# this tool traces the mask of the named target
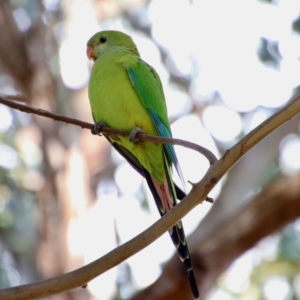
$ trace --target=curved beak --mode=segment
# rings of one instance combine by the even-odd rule
[[[89,60],[93,60],[95,59],[95,55],[93,46],[89,45],[87,47],[86,53]]]

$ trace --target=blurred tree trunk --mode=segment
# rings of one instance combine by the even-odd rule
[[[67,182],[70,174],[70,161],[72,156],[58,136],[61,124],[45,118],[32,116],[34,129],[40,138],[39,144],[43,155],[43,174],[46,180],[43,188],[35,193],[39,203],[39,208],[41,216],[39,230],[40,238],[36,255],[36,269],[43,279],[60,275],[83,264],[82,257],[73,257],[69,254],[68,243],[68,234],[70,217],[74,212],[73,203],[68,192]],[[0,4],[0,29],[1,33],[0,54],[0,61],[9,76],[13,79],[16,89],[24,96],[24,100],[34,106],[55,112],[57,93],[57,87],[54,79],[51,74],[45,51],[48,43],[54,43],[47,35],[48,29],[43,21],[44,9],[42,4],[38,1],[32,1],[32,5],[36,5],[36,12],[37,18],[26,32],[20,31],[13,16],[13,8],[8,0],[2,0]],[[62,300],[73,299],[88,299],[86,290],[79,290],[76,298],[73,291],[54,296],[50,299]],[[80,178],[77,182],[84,184],[84,179]],[[84,203],[86,198],[82,196]],[[79,173],[82,177],[83,172]]]

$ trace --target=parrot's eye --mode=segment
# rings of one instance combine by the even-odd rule
[[[107,38],[105,37],[100,37],[100,41],[99,39],[100,43],[105,43],[107,40]]]

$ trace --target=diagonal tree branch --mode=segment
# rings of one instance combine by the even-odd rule
[[[0,299],[13,300],[21,300],[41,298],[78,287],[83,286],[92,279],[117,265],[142,249],[151,243],[165,232],[196,206],[204,201],[208,194],[225,173],[249,150],[271,132],[300,112],[300,95],[297,95],[293,100],[247,135],[239,142],[225,153],[223,157],[211,166],[201,181],[194,186],[190,193],[182,202],[177,205],[158,221],[149,228],[131,240],[93,262],[72,272],[54,278],[39,282],[11,288],[0,291]]]

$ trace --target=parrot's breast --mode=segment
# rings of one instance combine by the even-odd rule
[[[94,121],[97,122],[101,121],[106,123],[112,128],[130,131],[135,127],[139,127],[146,133],[153,135],[158,135],[156,128],[150,115],[140,99],[131,82],[127,71],[122,64],[118,63],[114,58],[107,58],[99,61],[96,61],[92,70],[89,85],[89,97],[93,115]],[[160,183],[162,182],[165,174],[163,160],[163,150],[162,145],[155,145],[149,142],[134,144],[124,137],[119,137],[119,140],[110,139],[113,142],[119,143],[137,157],[141,164],[146,168],[149,173],[154,175]]]

